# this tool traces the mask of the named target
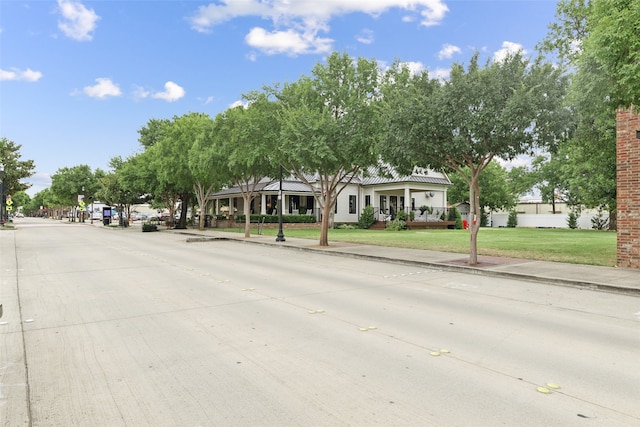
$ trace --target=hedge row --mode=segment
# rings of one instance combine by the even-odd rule
[[[283,223],[315,223],[317,218],[313,215],[283,215]],[[278,215],[273,215],[252,214],[250,217],[250,222],[254,223],[258,223],[262,222],[267,223],[278,223],[279,219]],[[235,215],[235,222],[245,222],[245,214]]]

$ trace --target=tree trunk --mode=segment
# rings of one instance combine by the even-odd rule
[[[331,195],[327,193],[323,203],[323,211],[321,225],[321,232],[319,244],[321,246],[329,246],[328,241],[328,232],[330,220],[330,214],[332,207],[331,199]]]
[[[190,197],[191,196],[187,195],[181,198],[182,202],[180,220],[179,218],[179,223],[177,224],[175,228],[178,229],[186,229],[186,219],[188,208],[188,206],[190,201]]]
[[[478,232],[480,227],[479,214],[479,200],[480,196],[479,179],[479,170],[472,173],[470,187],[470,209],[469,220],[470,242],[470,252],[468,264],[474,266],[478,264],[477,241]]]
[[[243,195],[244,204],[245,224],[245,230],[244,237],[249,239],[250,235],[250,210],[251,198],[247,195]]]
[[[609,212],[609,230],[616,231],[617,229],[617,210],[615,209],[610,209]]]
[[[199,181],[194,184],[194,194],[195,192],[197,202],[200,207],[200,212],[198,226],[199,230],[204,230],[204,214],[206,202],[205,203],[206,195],[202,184]]]

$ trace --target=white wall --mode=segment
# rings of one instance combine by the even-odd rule
[[[544,228],[569,228],[567,222],[568,218],[568,214],[517,214],[517,227]],[[506,227],[508,220],[508,214],[502,214],[493,213],[490,218],[492,227]],[[588,214],[581,214],[577,221],[578,228],[583,229],[591,229],[592,227],[591,219],[597,215],[590,213]],[[608,218],[608,214],[604,213],[602,218]]]
[[[364,198],[361,199],[359,190],[357,186],[350,184],[338,195],[337,204],[337,212],[334,216],[334,222],[357,222],[359,218],[359,214],[364,206]],[[356,209],[354,214],[349,214],[349,196],[356,196]]]

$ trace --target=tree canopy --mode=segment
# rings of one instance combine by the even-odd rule
[[[640,105],[640,2],[636,0],[594,0],[587,19],[589,33],[584,42],[584,51],[592,55],[601,66],[602,71],[611,78],[612,85],[610,95],[616,107],[627,108],[631,105]]]
[[[56,203],[62,206],[70,207],[78,205],[78,195],[95,195],[99,188],[99,183],[95,173],[91,169],[88,165],[77,165],[79,166],[59,168],[52,176],[51,194],[54,198]],[[99,176],[105,174],[101,171],[97,170]]]
[[[297,82],[286,84],[276,95],[281,104],[280,116],[281,124],[280,143],[278,147],[281,163],[299,179],[308,184],[322,210],[321,234],[319,243],[322,247],[328,245],[328,232],[330,221],[338,195],[352,179],[369,167],[377,164],[378,158],[375,148],[381,136],[380,120],[374,105],[379,98],[378,69],[376,61],[359,58],[355,60],[348,55],[334,52],[327,59],[326,63],[317,63],[313,69],[311,77],[303,76]]]
[[[477,235],[479,228],[480,174],[495,158],[510,160],[539,146],[555,145],[564,133],[564,112],[561,108],[567,81],[560,69],[541,61],[531,62],[518,54],[480,66],[477,53],[466,68],[460,64],[454,64],[449,81],[444,82],[430,78],[427,72],[412,76],[402,67],[394,66],[386,80],[390,84],[385,88],[387,139],[380,147],[384,158],[403,173],[409,174],[417,164],[438,170],[456,171],[469,185],[470,219],[470,265],[477,265]]]
[[[562,147],[562,177],[567,195],[573,204],[591,207],[604,207],[609,210],[611,228],[615,228],[616,196],[616,153],[615,110],[620,107],[625,108],[640,101],[640,2],[633,0],[560,0],[557,6],[556,21],[550,25],[548,35],[538,46],[543,53],[551,53],[568,65],[573,72],[566,106],[573,112],[572,134]]]
[[[29,189],[31,185],[22,181],[34,174],[35,165],[33,160],[22,160],[20,150],[23,146],[3,137],[0,140],[0,164],[4,166],[4,170],[2,180],[4,186],[5,194],[13,194]]]
[[[248,106],[240,106],[232,108],[217,116],[214,137],[216,144],[220,151],[218,158],[225,171],[228,180],[238,186],[244,200],[245,216],[245,237],[250,237],[250,213],[251,203],[257,193],[258,187],[262,179],[275,179],[279,173],[279,164],[276,150],[280,135],[280,123],[277,119],[277,104],[270,100],[267,93],[254,92],[244,96]]]

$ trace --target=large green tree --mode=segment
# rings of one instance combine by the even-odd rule
[[[604,74],[608,75],[612,84],[610,95],[615,107],[627,108],[631,105],[640,105],[640,0],[593,0],[591,9],[587,18],[589,33],[584,42],[584,51],[594,57]]]
[[[611,229],[616,227],[616,156],[615,109],[639,102],[640,93],[638,57],[640,9],[638,1],[582,0],[560,0],[557,5],[556,20],[550,25],[547,37],[540,43],[539,48],[543,53],[551,53],[568,65],[573,72],[567,105],[573,113],[574,131],[562,148],[562,163],[563,179],[573,204],[591,207],[603,207],[609,211]]]
[[[173,191],[181,202],[180,218],[176,228],[186,228],[186,216],[193,194],[194,178],[189,167],[189,153],[198,135],[201,131],[200,127],[203,121],[209,117],[205,114],[192,112],[179,117],[175,116],[169,125],[165,127],[159,140],[153,148],[158,150],[154,163],[157,167],[158,176],[162,184]]]
[[[193,180],[193,190],[195,194],[200,212],[199,219],[199,229],[204,229],[205,217],[207,212],[208,196],[219,189],[230,181],[226,160],[222,148],[222,142],[219,138],[220,131],[216,126],[216,122],[209,117],[203,115],[192,117],[194,132],[194,140],[188,155],[188,164]]]
[[[245,225],[245,237],[250,237],[250,213],[251,203],[258,193],[262,179],[273,179],[278,176],[279,164],[275,152],[280,135],[280,127],[277,118],[277,104],[269,99],[266,93],[253,92],[244,97],[248,103],[246,107],[242,106],[232,108],[216,117],[216,129],[215,134],[216,144],[221,150],[221,154],[226,164],[225,172],[229,179],[240,188],[244,203]]]
[[[28,189],[32,185],[21,181],[30,177],[34,174],[35,165],[33,160],[22,160],[20,150],[23,146],[3,137],[0,140],[0,165],[4,165],[4,170],[2,180],[4,187],[5,195],[10,195]]]
[[[108,205],[117,206],[121,225],[126,225],[124,212],[127,219],[131,218],[131,206],[144,201],[140,193],[130,187],[124,177],[124,172],[128,165],[128,160],[123,160],[119,155],[111,159],[109,163],[111,170],[107,173],[100,171],[99,180],[101,187],[95,197]]]
[[[79,196],[86,196],[86,194],[96,194],[99,188],[100,184],[95,174],[88,165],[78,165],[73,167],[64,167],[57,170],[52,176],[52,183],[50,188],[54,203],[60,206],[71,208],[78,205],[79,200]],[[102,172],[97,171],[99,176],[103,173]]]
[[[516,156],[529,152],[535,147],[555,144],[562,133],[563,111],[561,107],[567,82],[558,68],[540,61],[532,62],[517,54],[500,61],[491,62],[482,67],[476,53],[466,69],[460,64],[453,64],[449,81],[442,82],[429,77],[427,71],[410,77],[407,69],[395,66],[390,69],[385,91],[388,138],[381,147],[385,159],[404,173],[409,174],[416,165],[458,172],[468,184],[470,208],[470,265],[477,265],[477,237],[480,225],[480,175],[494,159],[513,160]]]
[[[318,63],[313,69],[311,77],[303,76],[296,82],[284,85],[277,95],[281,103],[281,135],[279,150],[284,168],[294,173],[297,178],[308,184],[322,210],[320,245],[327,246],[330,220],[338,196],[352,179],[371,166],[377,164],[376,145],[381,136],[380,118],[374,106],[379,98],[378,69],[376,61],[359,58],[355,60],[348,55],[334,52],[327,58],[326,63]]]
[[[181,201],[181,214],[177,228],[186,228],[186,216],[194,191],[195,180],[189,166],[189,153],[200,131],[200,124],[209,116],[201,113],[189,113],[182,116],[174,116],[172,120],[163,120],[151,119],[146,126],[139,130],[139,140],[145,149],[145,158],[148,162],[149,171],[154,175],[154,197],[163,199],[170,212],[172,219],[177,199]]]
[[[532,162],[532,172],[536,177],[537,185],[542,201],[552,205],[552,213],[556,214],[556,202],[559,201],[565,202],[571,205],[579,204],[572,197],[567,179],[566,166],[565,158],[562,153],[564,151],[560,151],[556,154],[547,156],[543,155],[536,157]]]

